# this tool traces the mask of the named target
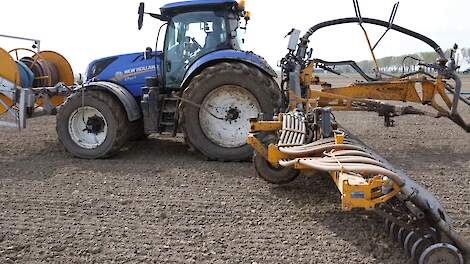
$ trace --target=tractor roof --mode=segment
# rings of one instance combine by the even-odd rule
[[[238,4],[238,2],[234,0],[189,0],[185,1],[174,2],[167,4],[160,8],[162,16],[172,16],[181,13],[191,11],[195,11],[202,10],[210,8],[219,8],[230,7]]]

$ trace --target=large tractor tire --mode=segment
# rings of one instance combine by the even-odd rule
[[[60,141],[68,152],[79,158],[88,159],[97,159],[110,157],[118,152],[126,142],[129,137],[129,122],[125,111],[122,106],[114,96],[104,91],[88,90],[84,92],[79,92],[69,97],[63,105],[58,109],[56,129]]]
[[[141,141],[146,140],[149,136],[149,134],[145,133],[144,122],[142,119],[139,119],[139,120],[132,122],[129,125],[129,141]]]
[[[197,150],[211,160],[226,161],[240,161],[249,160],[253,154],[253,150],[246,142],[250,127],[249,118],[255,118],[262,113],[265,118],[272,118],[275,112],[279,108],[281,101],[281,95],[279,87],[273,79],[254,67],[238,62],[230,63],[226,62],[214,65],[205,69],[193,79],[183,94],[181,126],[188,143]],[[186,100],[193,102],[188,104]]]

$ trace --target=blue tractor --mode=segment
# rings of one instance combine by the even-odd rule
[[[113,56],[97,60],[91,63],[88,68],[84,87],[66,100],[59,110],[57,117],[57,130],[60,140],[67,150],[76,157],[89,159],[104,158],[115,154],[130,140],[136,140],[153,133],[176,135],[179,131],[183,133],[188,144],[211,160],[228,161],[246,160],[252,156],[252,150],[246,141],[249,130],[249,119],[261,116],[270,117],[280,109],[282,93],[275,80],[276,73],[263,58],[253,53],[242,50],[243,34],[249,19],[249,12],[245,11],[245,1],[223,0],[191,0],[167,4],[160,8],[160,14],[146,13],[143,2],[139,7],[139,30],[142,26],[144,14],[164,22],[166,27],[165,36],[163,51],[154,51],[148,47],[144,52]]]

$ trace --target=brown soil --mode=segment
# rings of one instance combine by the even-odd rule
[[[115,158],[107,160],[89,161],[72,158],[58,144],[53,116],[30,121],[28,129],[21,132],[0,127],[0,263],[22,263],[41,262],[74,263],[78,262],[159,263],[167,262],[198,263],[407,263],[400,249],[384,235],[381,220],[373,215],[341,212],[338,192],[329,178],[303,175],[291,184],[279,187],[270,185],[257,178],[250,163],[225,163],[209,162],[197,153],[188,152],[181,139],[150,138],[146,141],[133,143]],[[342,124],[436,195],[453,218],[456,230],[466,239],[470,239],[470,136],[447,120],[417,117],[404,117],[397,120],[397,128],[384,128],[380,118],[370,113],[336,114]]]

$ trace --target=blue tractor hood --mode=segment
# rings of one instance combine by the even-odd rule
[[[125,87],[133,96],[137,97],[141,96],[141,90],[147,77],[155,77],[159,71],[160,57],[161,52],[152,52],[152,56],[146,59],[143,52],[135,53],[112,56],[96,60],[89,64],[86,74],[86,82],[103,81],[110,81]]]
[[[216,8],[229,8],[234,6],[238,6],[238,2],[233,0],[188,0],[184,1],[169,3],[165,5],[160,8],[161,14],[165,17],[170,17],[177,14],[187,11],[196,11],[206,9],[214,10]]]

